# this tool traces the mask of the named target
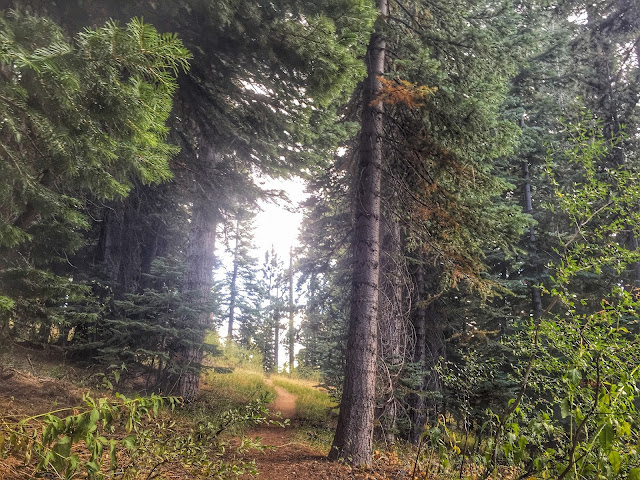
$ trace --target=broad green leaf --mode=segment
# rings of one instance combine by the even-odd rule
[[[582,376],[579,370],[577,369],[570,369],[567,373],[567,377],[569,381],[572,385],[579,385],[580,381],[582,380]]]
[[[79,456],[76,454],[73,455],[68,458],[68,466],[65,475],[65,479],[67,479],[68,480],[72,478],[77,469],[79,465]]]
[[[610,451],[613,443],[614,437],[614,431],[611,425],[607,424],[603,428],[599,435],[599,440],[601,445],[605,451]]]
[[[111,438],[110,443],[109,453],[110,459],[110,470],[114,471],[117,467],[117,460],[116,451],[117,441]]]
[[[567,397],[562,400],[560,407],[561,412],[561,416],[563,419],[567,417],[571,414],[571,403],[569,398]]]
[[[122,442],[123,446],[127,448],[130,452],[131,451],[136,447],[137,440],[136,435],[129,435],[123,439]]]
[[[612,467],[615,474],[617,475],[620,469],[621,464],[622,460],[621,456],[619,452],[615,450],[613,450],[609,453],[608,458],[610,463]]]
[[[630,423],[625,421],[624,421],[619,424],[619,425],[617,429],[619,435],[624,436],[630,436],[632,432],[632,428]]]
[[[640,468],[632,468],[629,473],[627,480],[640,480]]]
[[[97,427],[97,423],[100,417],[100,413],[98,409],[94,408],[91,412],[90,414],[89,425],[88,431],[93,431]]]
[[[68,436],[64,436],[56,443],[52,449],[54,455],[51,461],[52,464],[57,471],[61,472],[65,470],[65,466],[69,457],[72,444],[71,438]]]

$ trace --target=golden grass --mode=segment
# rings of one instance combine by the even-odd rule
[[[237,368],[232,371],[219,373],[214,370],[208,371],[204,377],[204,387],[208,402],[216,405],[222,410],[241,407],[256,399],[266,396],[267,401],[271,401],[275,396],[275,390],[271,387],[265,384],[263,373]]]
[[[316,383],[309,380],[295,379],[278,375],[272,375],[271,379],[275,385],[285,389],[296,396],[296,415],[298,419],[311,424],[319,426],[328,426],[334,422],[336,417],[335,408],[338,405],[333,401],[325,390],[315,387]]]

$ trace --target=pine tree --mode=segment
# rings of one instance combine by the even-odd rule
[[[343,459],[357,465],[369,465],[371,461],[375,403],[375,388],[378,334],[377,329],[380,250],[379,244],[381,171],[382,167],[382,102],[379,97],[382,87],[380,78],[385,72],[386,43],[380,25],[371,36],[367,52],[367,76],[363,84],[362,119],[359,148],[358,166],[354,176],[355,206],[355,222],[353,240],[353,262],[351,299],[344,381],[338,425],[329,455],[331,459]],[[388,0],[379,0],[378,5],[381,25],[388,14]]]
[[[320,159],[327,148],[332,148],[340,129],[335,127],[335,99],[344,99],[363,72],[360,56],[369,33],[373,16],[371,6],[359,0],[337,0],[315,4],[307,2],[273,2],[267,5],[251,0],[211,4],[190,0],[168,3],[161,3],[138,0],[124,5],[120,2],[70,1],[61,6],[51,7],[48,2],[31,2],[32,8],[52,12],[71,32],[81,28],[86,21],[98,23],[109,17],[125,18],[142,13],[162,30],[177,31],[194,54],[190,74],[179,77],[180,87],[172,120],[172,138],[181,147],[181,153],[172,164],[176,187],[190,231],[191,252],[187,255],[183,293],[200,291],[201,304],[205,305],[212,283],[211,268],[216,263],[211,250],[217,226],[234,207],[227,200],[235,200],[238,185],[252,187],[254,177],[238,178],[237,172],[251,172],[267,175],[288,175]],[[180,394],[189,399],[195,395],[198,373],[194,371],[182,382]],[[210,316],[203,310],[198,322],[202,338]],[[186,351],[182,355],[188,362],[197,362],[199,353]],[[138,251],[140,244],[112,250],[116,252]],[[321,132],[328,132],[326,139],[319,139]]]
[[[258,283],[258,276],[257,259],[250,255],[254,247],[253,242],[253,221],[256,214],[247,208],[243,211],[239,212],[233,220],[232,231],[227,240],[228,244],[227,248],[232,258],[231,270],[227,275],[227,279],[229,295],[228,308],[227,341],[234,341],[234,326],[240,325],[241,329],[247,330],[247,323],[254,323],[249,321],[255,308],[249,302],[260,293],[256,291]],[[245,338],[244,343],[249,342]]]
[[[86,321],[95,320],[97,311],[88,286],[78,284],[66,275],[58,276],[53,272],[62,270],[55,263],[65,262],[86,243],[83,233],[89,225],[87,214],[93,203],[126,196],[135,183],[157,183],[169,179],[168,159],[177,149],[166,142],[167,130],[164,124],[169,114],[177,71],[186,69],[189,55],[176,36],[158,33],[154,28],[135,19],[122,28],[114,21],[99,29],[88,29],[69,40],[51,20],[14,11],[2,15],[0,39],[3,45],[1,58],[3,81],[0,108],[3,118],[1,144],[6,160],[0,167],[0,198],[4,206],[0,215],[0,271],[3,292],[10,288],[15,310],[11,314],[14,321],[24,326],[17,337],[34,335],[46,341],[50,326],[65,330]],[[65,297],[73,298],[79,308],[55,312],[65,301]]]
[[[368,148],[380,141],[382,161],[377,168],[385,177],[388,188],[382,191],[387,218],[401,222],[404,255],[414,254],[441,277],[428,297],[436,297],[443,289],[467,286],[488,296],[498,286],[484,278],[483,250],[490,245],[495,251],[512,252],[525,220],[512,202],[495,202],[496,198],[513,187],[495,173],[494,162],[510,152],[517,137],[517,125],[500,116],[500,107],[506,93],[507,80],[513,69],[513,57],[505,54],[511,46],[508,35],[517,17],[514,11],[488,2],[482,4],[458,2],[453,15],[434,18],[419,2],[393,5],[384,33],[395,54],[385,76],[375,75],[380,83],[373,100],[366,97],[367,83],[364,87],[363,113],[377,101],[385,103],[385,128],[376,134],[374,142],[366,140],[367,128],[363,121],[359,157],[366,157]],[[346,443],[366,444],[371,432],[352,428],[346,442],[340,422],[334,444],[338,450]],[[356,256],[377,251],[378,238],[369,240],[353,251]],[[366,301],[374,309],[380,293],[377,273],[365,283],[374,288],[376,298]],[[354,187],[356,229],[354,235],[357,241],[358,207],[370,204],[362,200]],[[343,403],[348,406],[352,400],[346,387],[353,373],[347,365]],[[368,220],[375,223],[381,219],[379,211],[368,211]],[[351,461],[365,463],[364,447]],[[365,177],[358,169],[353,177],[356,185]],[[400,338],[403,325],[397,325],[391,335]],[[375,364],[361,360],[360,369],[371,367],[375,371]],[[376,327],[358,336],[369,340]],[[348,343],[347,356],[358,350]],[[355,303],[368,297],[352,294]],[[358,405],[369,405],[367,400],[358,397]],[[360,370],[359,378],[372,378]],[[375,352],[375,347],[368,346],[366,352]],[[350,322],[350,329],[354,329],[354,316]],[[448,5],[442,12],[453,12]],[[372,317],[380,321],[378,312]]]

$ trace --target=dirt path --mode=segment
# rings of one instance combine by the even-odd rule
[[[294,420],[296,415],[296,397],[283,388],[273,384],[272,380],[268,379],[264,383],[275,388],[276,393],[276,397],[273,403],[272,410],[275,412],[281,412],[283,420],[284,419]]]
[[[263,445],[276,448],[266,450],[262,452],[250,452],[243,457],[248,460],[255,460],[259,474],[257,479],[270,480],[291,480],[295,479],[314,480],[381,480],[407,478],[402,475],[395,476],[388,471],[384,473],[356,469],[327,460],[327,452],[294,440],[296,405],[296,397],[282,388],[275,386],[276,396],[272,408],[274,412],[281,411],[283,419],[290,419],[292,423],[284,428],[276,426],[256,429],[248,435],[252,437],[260,437]],[[241,479],[257,478],[245,475]],[[272,381],[266,380],[267,384],[273,385]]]

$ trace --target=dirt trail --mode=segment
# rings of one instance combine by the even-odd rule
[[[256,429],[247,435],[251,437],[261,437],[261,444],[274,448],[261,452],[251,451],[242,456],[247,460],[255,459],[258,471],[258,480],[291,480],[295,479],[314,480],[391,480],[408,478],[397,469],[389,469],[382,465],[376,465],[375,471],[364,471],[326,460],[327,451],[298,442],[295,433],[301,426],[296,421],[296,397],[280,387],[274,386],[277,395],[270,410],[282,412],[283,419],[290,419],[292,424],[285,427],[274,426]],[[19,418],[24,415],[35,414],[69,405],[78,405],[83,391],[66,380],[44,378],[12,369],[4,372],[6,378],[0,379],[0,410],[5,416]],[[34,478],[32,467],[24,467],[22,459],[16,457],[0,458],[0,480],[21,480],[27,478]],[[182,471],[168,478],[185,478]],[[256,477],[245,475],[242,480],[256,479]],[[312,431],[313,426],[302,427]]]
[[[274,385],[271,379],[266,379],[265,383],[270,386],[273,386],[276,392],[276,396],[271,409],[275,412],[281,412],[282,418],[291,420],[295,419],[296,413],[296,397],[285,389]]]
[[[292,423],[284,428],[276,426],[265,427],[257,429],[248,434],[252,437],[260,437],[263,445],[276,448],[266,450],[262,452],[251,452],[243,457],[248,460],[255,459],[259,474],[257,478],[264,480],[291,480],[295,479],[316,480],[365,480],[407,478],[402,475],[377,474],[371,471],[365,471],[327,460],[327,452],[293,440],[295,430],[296,396],[275,385],[276,397],[271,408],[273,412],[281,411],[283,419],[290,419]],[[242,479],[256,478],[246,475]],[[266,384],[273,385],[268,379]]]

